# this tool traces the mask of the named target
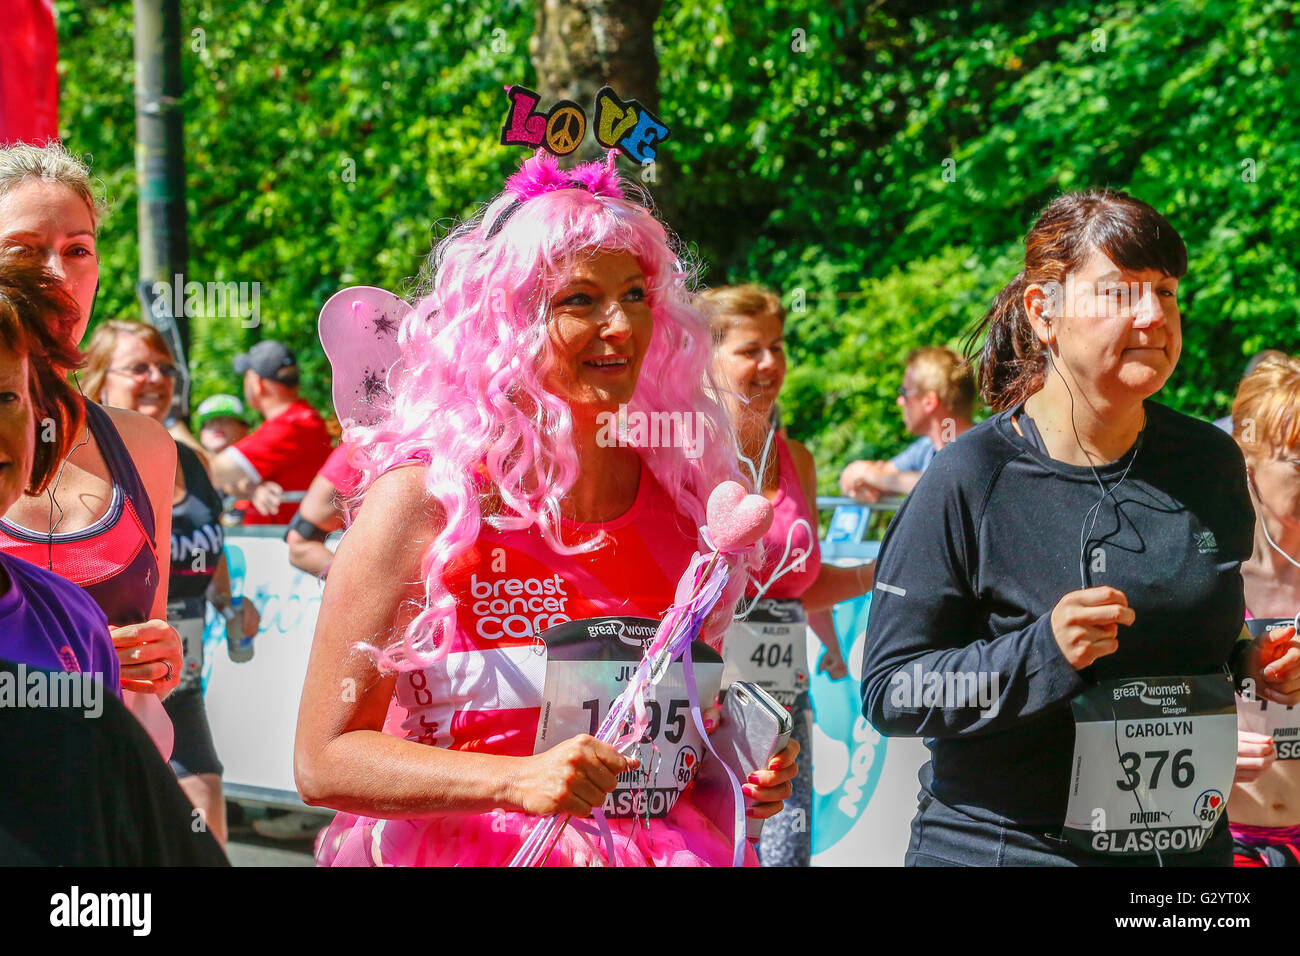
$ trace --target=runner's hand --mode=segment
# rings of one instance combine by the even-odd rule
[[[880,500],[882,493],[873,480],[877,478],[879,463],[870,461],[854,461],[843,470],[840,477],[840,485],[842,494],[862,503],[874,503]]]
[[[256,486],[251,495],[251,501],[257,511],[264,516],[272,516],[277,513],[281,505],[284,489],[277,482],[265,481]]]
[[[828,647],[824,651],[818,665],[817,672],[826,672],[832,680],[840,680],[847,676],[848,672],[847,666],[838,647],[833,649]]]
[[[183,646],[179,634],[163,620],[151,620],[146,622],[118,627],[108,627],[119,659],[121,686],[131,691],[156,694],[160,699],[166,697],[181,681],[183,665]]]
[[[241,601],[243,636],[248,637],[255,637],[260,627],[260,615],[255,605],[246,598]]]
[[[615,790],[618,773],[639,767],[639,759],[621,756],[612,746],[589,735],[582,734],[561,742],[543,753],[519,759],[519,770],[511,784],[512,804],[527,813],[543,816],[563,812],[580,818],[589,816],[593,808],[603,804],[605,795]]]
[[[1122,591],[1107,585],[1069,592],[1062,597],[1052,612],[1050,621],[1057,644],[1070,666],[1076,670],[1082,670],[1099,658],[1115,652],[1118,648],[1117,631],[1119,625],[1133,625],[1135,615]]]
[[[767,819],[781,812],[784,807],[784,801],[792,795],[791,780],[798,774],[797,759],[800,748],[797,740],[790,740],[785,748],[768,762],[767,768],[754,771],[742,787],[744,794],[755,802],[747,809],[747,816],[758,819]]]
[[[1295,627],[1289,626],[1268,632],[1253,641],[1250,659],[1249,676],[1255,678],[1258,697],[1281,704],[1292,705],[1300,703],[1300,644],[1296,640]]]
[[[1272,765],[1276,759],[1276,751],[1273,740],[1270,736],[1250,732],[1238,731],[1238,750],[1234,783],[1245,783],[1253,781]]]

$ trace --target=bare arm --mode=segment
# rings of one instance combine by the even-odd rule
[[[584,735],[567,740],[541,755],[521,758],[448,750],[383,734],[382,725],[397,679],[380,674],[369,655],[351,648],[358,637],[384,644],[399,636],[424,598],[420,562],[443,521],[439,507],[425,496],[423,467],[409,466],[392,470],[375,481],[353,526],[340,545],[324,594],[301,701],[295,746],[295,780],[305,802],[368,815],[398,818],[447,813],[475,813],[501,807],[543,814],[562,809],[585,817],[614,788],[616,774],[631,765],[610,747]]]
[[[842,567],[823,563],[817,578],[801,597],[805,610],[810,614],[814,612],[828,610],[837,604],[869,592],[874,585],[874,560],[850,567]]]
[[[817,578],[801,597],[806,612],[810,613],[829,609],[835,604],[868,592],[873,585],[874,563],[868,563],[857,567],[843,568],[823,563]],[[818,513],[816,501],[816,474],[815,463],[810,453],[801,443],[791,440],[787,443],[799,475],[800,484],[807,501],[809,513],[815,517]],[[813,528],[813,535],[819,535],[818,528]]]
[[[879,489],[888,494],[905,495],[910,493],[921,478],[923,471],[899,471],[893,464],[886,463],[887,468],[881,468],[880,479],[876,484]]]
[[[210,471],[210,459],[207,451],[183,423],[177,421],[168,430],[169,434],[177,441],[185,445],[195,451],[205,470]]]
[[[176,479],[177,455],[175,443],[169,433],[156,421],[132,411],[102,406],[112,419],[141,478],[154,513],[155,531],[154,549],[158,570],[158,585],[151,613],[153,618],[165,620],[171,556],[171,522],[173,493]]]
[[[221,494],[249,496],[260,482],[260,478],[254,478],[249,472],[241,455],[227,448],[211,459],[211,476],[213,484]]]
[[[176,481],[177,457],[175,441],[158,422],[132,411],[105,407],[140,476],[154,514],[155,529],[153,547],[157,568],[157,585],[150,613],[151,621],[165,622],[171,557],[172,499]],[[133,684],[129,689],[155,693],[163,699],[179,684],[183,659],[181,640],[175,630],[161,623],[156,627],[149,626],[149,622],[136,622],[119,628],[109,627],[115,643],[127,656],[123,663],[133,667],[152,668],[148,677],[141,673],[132,673]]]
[[[335,486],[325,477],[317,475],[313,480],[300,505],[298,514],[324,531],[333,532],[343,527],[343,513],[337,499]],[[289,547],[289,561],[295,567],[316,577],[324,575],[334,559],[334,555],[323,542],[307,539],[291,528],[286,537]]]
[[[825,652],[818,665],[818,671],[825,670],[834,681],[840,679],[847,675],[847,666],[843,658],[837,634],[834,627],[833,616],[828,609],[808,613],[808,625],[824,646]]]

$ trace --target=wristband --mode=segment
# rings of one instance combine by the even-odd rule
[[[326,531],[305,518],[298,512],[290,523],[285,535],[286,541],[291,530],[306,539],[323,543],[328,537],[330,532]]]
[[[224,619],[228,623],[235,621],[239,615],[232,601],[232,604],[220,609],[219,612]]]

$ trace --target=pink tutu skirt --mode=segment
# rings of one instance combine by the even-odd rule
[[[380,819],[339,812],[316,841],[316,861],[319,866],[505,866],[513,859],[538,817],[500,810],[485,814],[436,816],[407,819]],[[683,795],[666,818],[649,820],[610,819],[616,866],[729,866],[732,861],[732,842]],[[570,821],[544,864],[550,866],[610,866],[603,839],[580,832]],[[746,840],[745,865],[756,866],[758,862],[752,846]]]

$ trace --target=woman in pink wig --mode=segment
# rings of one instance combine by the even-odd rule
[[[326,586],[300,710],[295,757],[296,782],[305,801],[342,810],[318,840],[317,861],[326,865],[498,865],[510,862],[538,817],[558,813],[587,818],[623,780],[637,778],[639,763],[586,733],[535,753],[548,650],[536,635],[565,621],[615,615],[658,618],[673,602],[676,582],[703,541],[706,498],[717,483],[739,476],[727,413],[708,395],[711,337],[707,320],[689,304],[688,271],[674,252],[672,237],[644,205],[626,198],[613,158],[566,171],[540,152],[511,177],[504,192],[440,243],[429,260],[426,291],[400,324],[401,367],[391,372],[379,421],[349,433],[363,475],[360,510],[340,545]],[[574,865],[715,865],[732,861],[732,842],[693,804],[689,787],[664,815],[611,818],[612,845],[567,826],[547,862]],[[753,817],[771,817],[789,794],[798,747],[792,744],[744,783]],[[717,647],[744,577],[739,572],[701,635]],[[635,424],[676,412],[677,441],[648,440]],[[705,725],[715,729],[719,714],[708,710]]]

